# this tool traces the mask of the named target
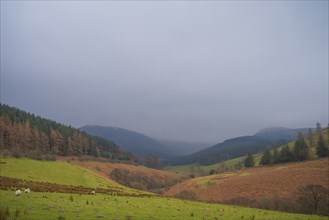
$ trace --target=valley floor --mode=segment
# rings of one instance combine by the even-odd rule
[[[28,219],[35,220],[39,219],[54,220],[85,219],[136,220],[165,220],[169,219],[178,220],[190,219],[207,220],[228,220],[232,219],[247,220],[275,220],[279,219],[290,220],[304,220],[328,219],[328,217],[288,213],[227,205],[188,201],[165,197],[139,190],[135,190],[121,185],[106,177],[110,170],[120,166],[104,163],[85,163],[86,167],[76,166],[76,163],[71,163],[60,161],[38,161],[25,158],[7,158],[1,159],[0,192],[0,220],[11,219],[19,220]],[[302,171],[307,171],[311,176],[305,175],[312,182],[325,181],[328,168],[326,160],[319,160],[296,164],[250,169],[246,169],[233,175],[225,174],[190,179],[172,187],[167,193],[171,196],[184,189],[195,193],[199,200],[201,195],[210,196],[212,191],[215,198],[220,199],[221,193],[220,188],[232,181],[237,184],[241,180],[246,179],[240,183],[250,182],[261,190],[262,182],[254,183],[260,180],[261,175],[267,181],[276,182],[266,177],[266,173],[274,174],[289,171],[287,175],[283,175],[292,177],[302,175]],[[14,196],[16,188],[22,190],[27,187],[33,191],[28,194],[23,194],[19,197]],[[228,192],[233,194],[232,190],[241,189],[245,193],[249,192],[248,188],[240,188],[236,185],[229,184]],[[166,178],[165,172],[153,170],[155,176]],[[92,190],[96,190],[96,195],[88,195]],[[141,166],[137,169],[146,169]],[[294,171],[297,175],[292,175]]]

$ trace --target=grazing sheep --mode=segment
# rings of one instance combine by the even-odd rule
[[[94,195],[95,195],[95,191],[91,191],[91,194]]]
[[[21,191],[20,190],[16,190],[15,194],[16,196],[20,196],[21,195]]]
[[[25,189],[24,192],[26,193],[30,193],[30,189],[28,188],[29,189]]]

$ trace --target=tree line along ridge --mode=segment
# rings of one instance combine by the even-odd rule
[[[1,151],[2,151],[12,156],[18,156],[37,157],[37,159],[45,155],[62,156],[83,156],[102,157],[115,160],[136,161],[138,157],[129,152],[126,152],[119,148],[115,143],[96,136],[92,136],[75,128],[58,123],[52,120],[46,119],[4,104],[0,103],[0,141]]]

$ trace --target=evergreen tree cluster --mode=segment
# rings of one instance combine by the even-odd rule
[[[320,157],[325,157],[329,156],[329,151],[328,146],[323,137],[322,136],[321,134],[319,137],[318,144],[316,150],[317,155]]]
[[[10,153],[19,152],[24,155],[29,152],[36,152],[42,155],[50,154],[64,156],[87,156],[102,157],[121,160],[134,160],[136,159],[134,155],[120,150],[119,147],[112,142],[99,137],[89,135],[75,128],[58,123],[52,120],[45,119],[30,113],[0,103],[0,142],[1,150],[4,150]]]
[[[298,138],[295,142],[292,151],[287,144],[282,148],[280,152],[275,148],[272,155],[270,150],[266,150],[263,155],[261,159],[260,164],[265,165],[273,164],[290,162],[297,161],[304,161],[309,159],[309,148],[314,146],[314,135],[310,129],[309,134],[309,138],[308,136],[310,146],[308,146],[302,133],[299,133]],[[328,145],[321,134],[321,128],[318,122],[317,124],[317,128],[318,140],[316,144],[316,153],[318,157],[325,157],[329,156]]]
[[[253,156],[251,153],[248,153],[246,158],[244,162],[244,166],[247,167],[253,167],[255,164]]]

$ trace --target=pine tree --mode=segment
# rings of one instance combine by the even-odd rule
[[[41,152],[42,151],[41,138],[38,130],[34,129],[32,131],[32,137],[33,135],[32,142],[33,147]]]
[[[270,164],[272,159],[272,154],[271,156],[270,150],[267,149],[264,153],[261,159],[260,164],[265,165],[266,165]]]
[[[321,134],[320,134],[318,142],[316,149],[316,154],[317,152],[318,157],[324,157],[329,156],[328,147]]]
[[[278,160],[279,154],[277,149],[278,148],[274,149],[272,157],[272,159],[271,163],[273,164],[277,164],[279,161]]]
[[[65,144],[64,138],[63,137],[59,131],[51,129],[51,137],[53,140],[53,144],[54,144],[52,149],[52,153],[57,154],[59,154],[65,156],[67,155],[67,151],[63,148]]]
[[[294,161],[294,156],[290,149],[288,145],[287,145],[283,147],[279,154],[278,160],[280,163],[284,163]]]
[[[295,141],[294,148],[293,152],[295,160],[300,161],[304,161],[308,159],[308,147],[304,139],[304,137],[302,133],[299,133],[298,135],[298,139]]]
[[[322,127],[320,123],[318,122],[316,123],[317,133],[320,133],[322,129]]]
[[[47,135],[42,132],[38,133],[40,134],[40,145],[43,152],[45,152],[50,153],[46,151],[48,151],[48,149],[50,149],[49,143],[49,139]]]
[[[18,156],[31,155],[30,152],[39,152],[42,154],[68,155],[79,156],[83,155],[98,156],[114,159],[125,160],[136,160],[136,156],[128,152],[119,149],[119,147],[112,142],[99,137],[92,136],[80,131],[79,130],[56,122],[52,120],[45,119],[41,117],[0,103],[0,148],[7,151],[11,154],[14,153]]]
[[[314,145],[313,140],[313,135],[314,137],[313,132],[311,127],[310,129],[309,127],[308,132],[309,146],[312,147]]]
[[[12,131],[11,133],[12,124],[9,117],[8,116],[4,116],[0,115],[0,146],[3,147],[11,146],[12,144],[11,145],[12,140],[9,138],[13,137],[11,135]]]
[[[248,153],[244,163],[245,168],[246,167],[253,167],[255,165],[253,155],[250,153]]]
[[[25,149],[26,150],[32,150],[34,148],[33,143],[33,133],[32,133],[29,120],[26,121],[22,124],[23,134],[22,136],[23,146]]]

